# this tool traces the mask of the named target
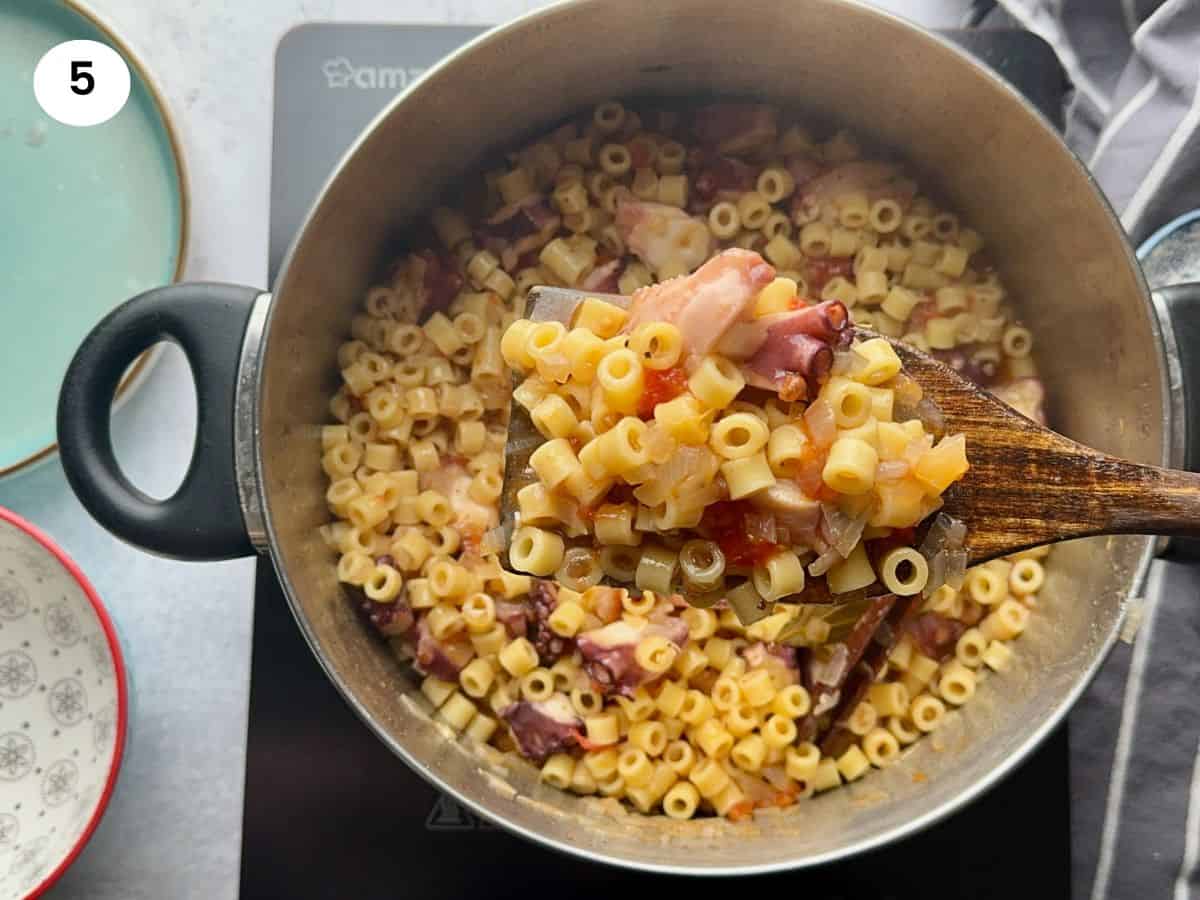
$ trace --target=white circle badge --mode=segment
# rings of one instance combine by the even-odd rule
[[[123,108],[129,97],[131,82],[129,70],[121,56],[106,44],[90,40],[73,40],[58,44],[47,52],[38,63],[34,73],[34,91],[37,101],[46,114],[62,124],[82,127],[100,124],[112,118]]]

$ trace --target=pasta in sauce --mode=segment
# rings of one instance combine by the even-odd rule
[[[767,105],[720,103],[685,111],[634,109],[612,100],[512,153],[484,177],[480,203],[433,210],[431,246],[404,255],[367,295],[337,356],[342,379],[321,437],[332,522],[321,529],[343,582],[369,622],[423,676],[422,692],[448,727],[531,760],[554,788],[624,801],[644,814],[749,816],[759,807],[786,806],[890,764],[972,695],[983,672],[1005,670],[1042,587],[1044,549],[958,572],[954,525],[934,524],[949,553],[913,549],[912,530],[962,462],[951,437],[931,446],[914,392],[897,379],[883,346],[863,342],[834,365],[811,341],[792,341],[785,366],[769,355],[749,370],[731,346],[716,347],[711,315],[740,317],[716,298],[705,316],[690,315],[668,280],[701,272],[750,280],[754,322],[820,309],[933,353],[1034,418],[1041,418],[1042,390],[1031,355],[1032,335],[1016,321],[979,234],[942,209],[893,163],[866,159],[853,137],[841,131],[821,140]],[[521,492],[520,573],[502,568],[496,530],[509,403],[526,407],[548,442],[538,461],[538,483]],[[589,303],[572,329],[521,321],[526,291],[538,283],[657,297],[639,312]],[[679,447],[705,448],[674,470],[661,442],[654,463],[621,455],[653,429]],[[718,497],[694,476],[686,495],[654,496],[673,475],[706,474],[728,494]],[[772,482],[799,487],[784,506],[765,510],[753,502]],[[511,387],[510,362],[537,376]],[[733,276],[711,257],[735,249]],[[945,444],[934,465],[916,478],[921,459]]]

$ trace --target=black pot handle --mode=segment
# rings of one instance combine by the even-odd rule
[[[1200,473],[1200,281],[1163,287],[1154,291],[1158,307],[1166,312],[1179,354],[1179,373],[1182,383],[1186,427],[1182,468]],[[1192,562],[1200,560],[1200,539],[1172,538],[1165,556],[1170,559]]]
[[[234,418],[235,388],[244,334],[258,290],[242,286],[210,283],[186,283],[151,290],[127,301],[102,320],[84,340],[68,368],[59,396],[57,423],[61,460],[69,483],[88,512],[117,537],[166,557],[201,560],[227,559],[254,553],[240,507],[234,458]],[[182,348],[194,377],[198,403],[197,434],[188,470],[177,492],[165,500],[156,500],[135,487],[122,472],[114,456],[110,428],[110,408],[124,371],[144,350],[165,339]]]

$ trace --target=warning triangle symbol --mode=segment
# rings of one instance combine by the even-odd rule
[[[426,820],[426,829],[436,831],[465,831],[474,830],[478,824],[476,818],[465,808],[450,797],[439,795]]]

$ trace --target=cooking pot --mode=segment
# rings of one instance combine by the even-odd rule
[[[192,560],[270,553],[301,630],[332,681],[378,738],[430,782],[489,820],[546,845],[591,859],[640,869],[697,874],[751,873],[810,865],[853,854],[916,831],[963,805],[1015,767],[1063,717],[1105,657],[1155,548],[1148,537],[1099,538],[1063,545],[1051,560],[1041,608],[1018,645],[1013,669],[982,682],[977,697],[896,765],[789,809],[759,812],[752,822],[690,821],[612,814],[603,805],[539,785],[535,769],[514,759],[489,759],[430,719],[414,678],[364,626],[342,594],[317,527],[328,520],[318,432],[339,379],[335,354],[354,310],[395,247],[393,238],[489,152],[549,127],[565,115],[610,97],[726,95],[761,97],[896,148],[983,236],[1038,344],[1052,421],[1064,434],[1110,453],[1147,463],[1178,464],[1182,457],[1182,394],[1171,329],[1159,318],[1120,226],[1088,174],[1050,127],[1013,89],[949,44],[888,14],[839,0],[655,0],[578,0],[533,13],[466,45],[396,99],[357,140],[324,188],[288,255],[272,293],[219,284],[184,284],[143,293],[106,318],[83,343],[65,379],[58,412],[62,459],[69,481],[90,513],[114,533],[153,552]],[[190,469],[175,496],[155,501],[130,485],[113,457],[108,408],[124,366],[161,339],[180,344],[191,365],[199,399],[199,429]]]

